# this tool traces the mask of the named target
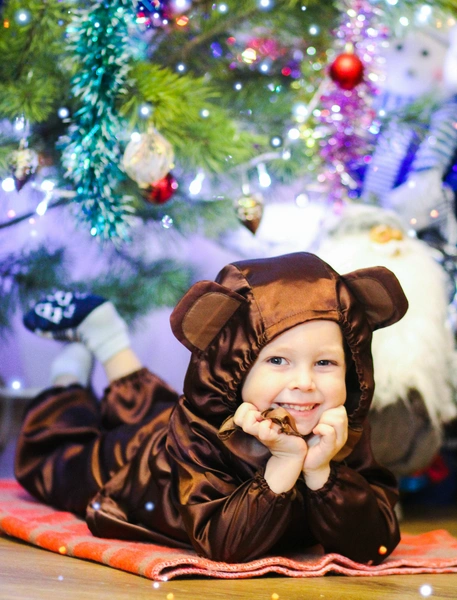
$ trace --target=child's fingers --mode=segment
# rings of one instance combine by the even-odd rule
[[[264,442],[275,440],[280,435],[279,430],[280,432],[280,427],[269,419],[265,419],[258,423],[257,438],[258,436],[259,441]]]
[[[247,419],[249,420],[256,419],[260,417],[260,413],[255,406],[247,402],[243,402],[236,411],[234,415],[234,421],[236,425],[243,428],[243,424]]]
[[[345,408],[342,406],[334,409],[330,409],[322,414],[321,418],[317,426],[314,428],[313,433],[317,433],[319,425],[330,427],[335,431],[336,437],[336,441],[339,447],[341,447],[346,443],[348,434],[348,423],[347,414]]]
[[[336,431],[334,427],[330,425],[322,423],[319,423],[313,430],[313,434],[314,434],[320,437],[319,443],[323,442],[327,445],[334,445],[337,441],[337,435]]]

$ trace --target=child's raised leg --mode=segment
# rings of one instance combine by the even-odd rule
[[[61,292],[38,303],[24,318],[25,327],[43,336],[63,340],[82,340],[67,345],[51,366],[52,387],[33,400],[27,411],[17,444],[15,471],[17,479],[29,491],[42,500],[63,509],[84,514],[88,502],[122,466],[133,458],[157,426],[155,417],[174,404],[179,396],[164,381],[144,368],[131,348],[126,325],[110,302],[98,297]],[[105,368],[110,384],[99,403],[87,386],[92,366],[92,353],[101,361]]]
[[[41,336],[59,340],[79,340],[91,351],[104,367],[109,383],[126,376],[142,368],[142,363],[131,348],[128,330],[125,322],[119,315],[112,303],[99,296],[62,291],[58,291],[39,302],[24,316],[24,323],[27,328]]]

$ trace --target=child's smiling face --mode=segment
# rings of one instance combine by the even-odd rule
[[[344,404],[346,397],[345,375],[346,367],[342,333],[338,323],[327,320],[313,320],[300,324],[282,333],[261,350],[257,359],[245,379],[242,390],[242,400],[254,404],[261,413],[269,408],[282,407],[294,417],[300,434],[307,435],[312,432],[324,411]]]

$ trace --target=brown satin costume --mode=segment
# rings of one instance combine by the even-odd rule
[[[407,310],[407,301],[395,276],[383,267],[366,268],[341,277],[313,254],[297,253],[280,257],[236,262],[224,268],[215,282],[196,282],[176,307],[170,319],[175,336],[193,352],[184,385],[184,394],[180,397],[146,368],[112,383],[100,403],[81,385],[49,389],[34,400],[28,410],[17,447],[16,474],[21,484],[35,496],[52,505],[85,516],[93,535],[155,542],[177,547],[194,547],[198,553],[215,560],[239,562],[321,544],[326,552],[338,552],[360,562],[381,562],[399,543],[399,530],[393,507],[397,499],[395,478],[373,460],[367,416],[373,392],[373,373],[370,347],[372,330],[398,321]],[[346,376],[349,437],[347,445],[331,464],[331,477],[321,490],[310,491],[301,476],[290,492],[274,494],[262,476],[270,452],[254,438],[237,429],[231,436],[219,435],[219,430],[240,404],[241,383],[263,346],[287,329],[311,319],[329,319],[339,323],[351,355]]]

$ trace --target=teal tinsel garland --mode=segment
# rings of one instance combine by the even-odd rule
[[[89,225],[91,234],[105,239],[126,238],[132,211],[128,198],[117,193],[116,188],[125,175],[120,167],[122,152],[119,142],[125,134],[125,124],[116,112],[116,103],[125,90],[131,62],[129,43],[128,26],[133,16],[131,0],[106,0],[91,3],[90,9],[75,11],[75,17],[67,30],[71,49],[80,64],[79,70],[72,80],[72,93],[80,102],[80,107],[75,114],[67,135],[62,141],[65,146],[63,161],[67,170],[66,175],[75,184],[76,192],[74,202],[78,208],[78,216]]]

